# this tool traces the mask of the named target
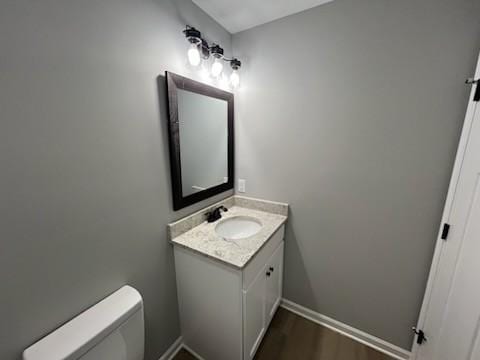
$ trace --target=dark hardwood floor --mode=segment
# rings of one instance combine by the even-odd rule
[[[177,354],[174,358],[173,360],[196,360],[198,359],[189,353],[189,352],[182,348]]]
[[[255,360],[368,360],[393,360],[393,359],[379,352],[331,330],[305,319],[282,308],[279,308],[255,356]],[[194,356],[183,349],[175,356],[174,360],[197,360]]]

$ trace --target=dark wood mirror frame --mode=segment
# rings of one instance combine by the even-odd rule
[[[234,174],[234,94],[184,77],[167,71],[166,76],[168,98],[169,128],[169,135],[170,157],[172,189],[173,205],[174,210],[177,210],[233,188]],[[180,149],[180,142],[177,93],[178,88],[184,90],[227,101],[228,156],[228,182],[213,187],[185,196],[182,193],[182,185]]]

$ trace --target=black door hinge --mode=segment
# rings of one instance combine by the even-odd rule
[[[479,102],[480,100],[480,79],[469,78],[464,82],[469,85],[476,85],[476,89],[474,95],[473,101],[475,102]]]
[[[416,343],[420,345],[421,345],[428,340],[427,339],[423,330],[420,330],[415,327],[412,327],[412,329],[414,333],[417,337]]]
[[[441,237],[441,239],[446,240],[448,236],[450,228],[450,224],[446,223],[443,226]]]

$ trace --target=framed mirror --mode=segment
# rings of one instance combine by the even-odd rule
[[[192,80],[170,72],[166,72],[169,113],[169,134],[171,173],[174,211],[233,188],[234,168],[233,120],[234,116],[234,97],[232,93]]]

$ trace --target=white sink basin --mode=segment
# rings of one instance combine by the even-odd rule
[[[252,217],[244,216],[233,216],[235,217],[228,218],[222,221],[216,225],[215,230],[217,234],[227,240],[236,240],[246,238],[254,235],[259,232],[262,227],[262,225],[260,221]]]

